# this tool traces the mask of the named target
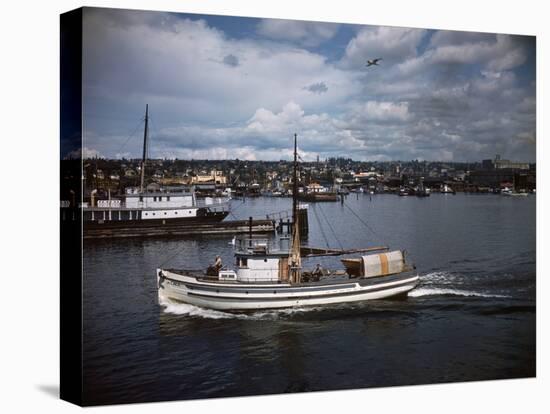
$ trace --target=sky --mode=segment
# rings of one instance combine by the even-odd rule
[[[270,160],[291,159],[293,134],[297,132],[300,157],[305,160],[342,157],[368,161],[413,160],[469,162],[492,158],[497,154],[512,160],[534,162],[536,158],[536,62],[535,37],[529,36],[377,26],[155,12],[86,8],[83,22],[83,157],[141,158],[145,105],[149,104],[149,158]],[[366,60],[381,57],[378,66],[366,67]]]

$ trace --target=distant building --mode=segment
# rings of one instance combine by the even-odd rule
[[[222,171],[216,170],[211,170],[210,174],[200,174],[192,177],[192,183],[195,184],[205,183],[212,182],[218,184],[225,185],[227,182],[227,178],[224,176]]]
[[[509,160],[499,158],[501,156],[497,154],[493,163],[495,169],[510,169],[529,170],[530,166],[529,167],[529,163],[518,162],[514,162]]]

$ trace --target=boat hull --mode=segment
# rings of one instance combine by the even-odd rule
[[[416,287],[419,281],[418,275],[410,273],[371,278],[353,279],[347,279],[336,282],[308,283],[293,285],[280,283],[266,284],[248,284],[236,282],[229,283],[204,281],[199,278],[170,271],[158,269],[157,273],[159,296],[181,302],[206,308],[228,311],[251,311],[263,309],[282,309],[287,308],[357,302],[402,296]]]

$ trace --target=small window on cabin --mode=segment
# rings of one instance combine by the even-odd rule
[[[165,213],[164,211],[164,215],[167,215],[166,211]]]
[[[157,201],[157,197],[155,195],[153,198],[154,203],[155,202]]]
[[[155,214],[156,213],[152,213],[153,217]]]
[[[143,202],[143,196],[139,196],[139,201],[142,202]]]
[[[162,201],[162,196],[160,196],[159,199],[159,201]]]
[[[175,211],[175,215],[179,214],[177,213],[179,212]]]
[[[167,201],[170,201],[170,196],[167,196]]]
[[[241,261],[241,266],[243,267],[247,267],[248,263],[247,262],[247,258],[242,258]]]

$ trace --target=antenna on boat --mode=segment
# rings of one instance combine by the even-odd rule
[[[293,208],[292,237],[290,253],[290,283],[299,283],[301,278],[300,270],[301,268],[300,239],[297,206],[297,195],[298,189],[297,180],[298,182],[297,171],[298,164],[297,155],[297,135],[295,132],[294,137],[294,155],[293,178]]]
[[[145,168],[147,156],[147,150],[148,128],[148,104],[146,104],[145,120],[144,135],[143,153],[141,165],[141,177],[140,192],[142,193],[144,192],[145,172]]]

